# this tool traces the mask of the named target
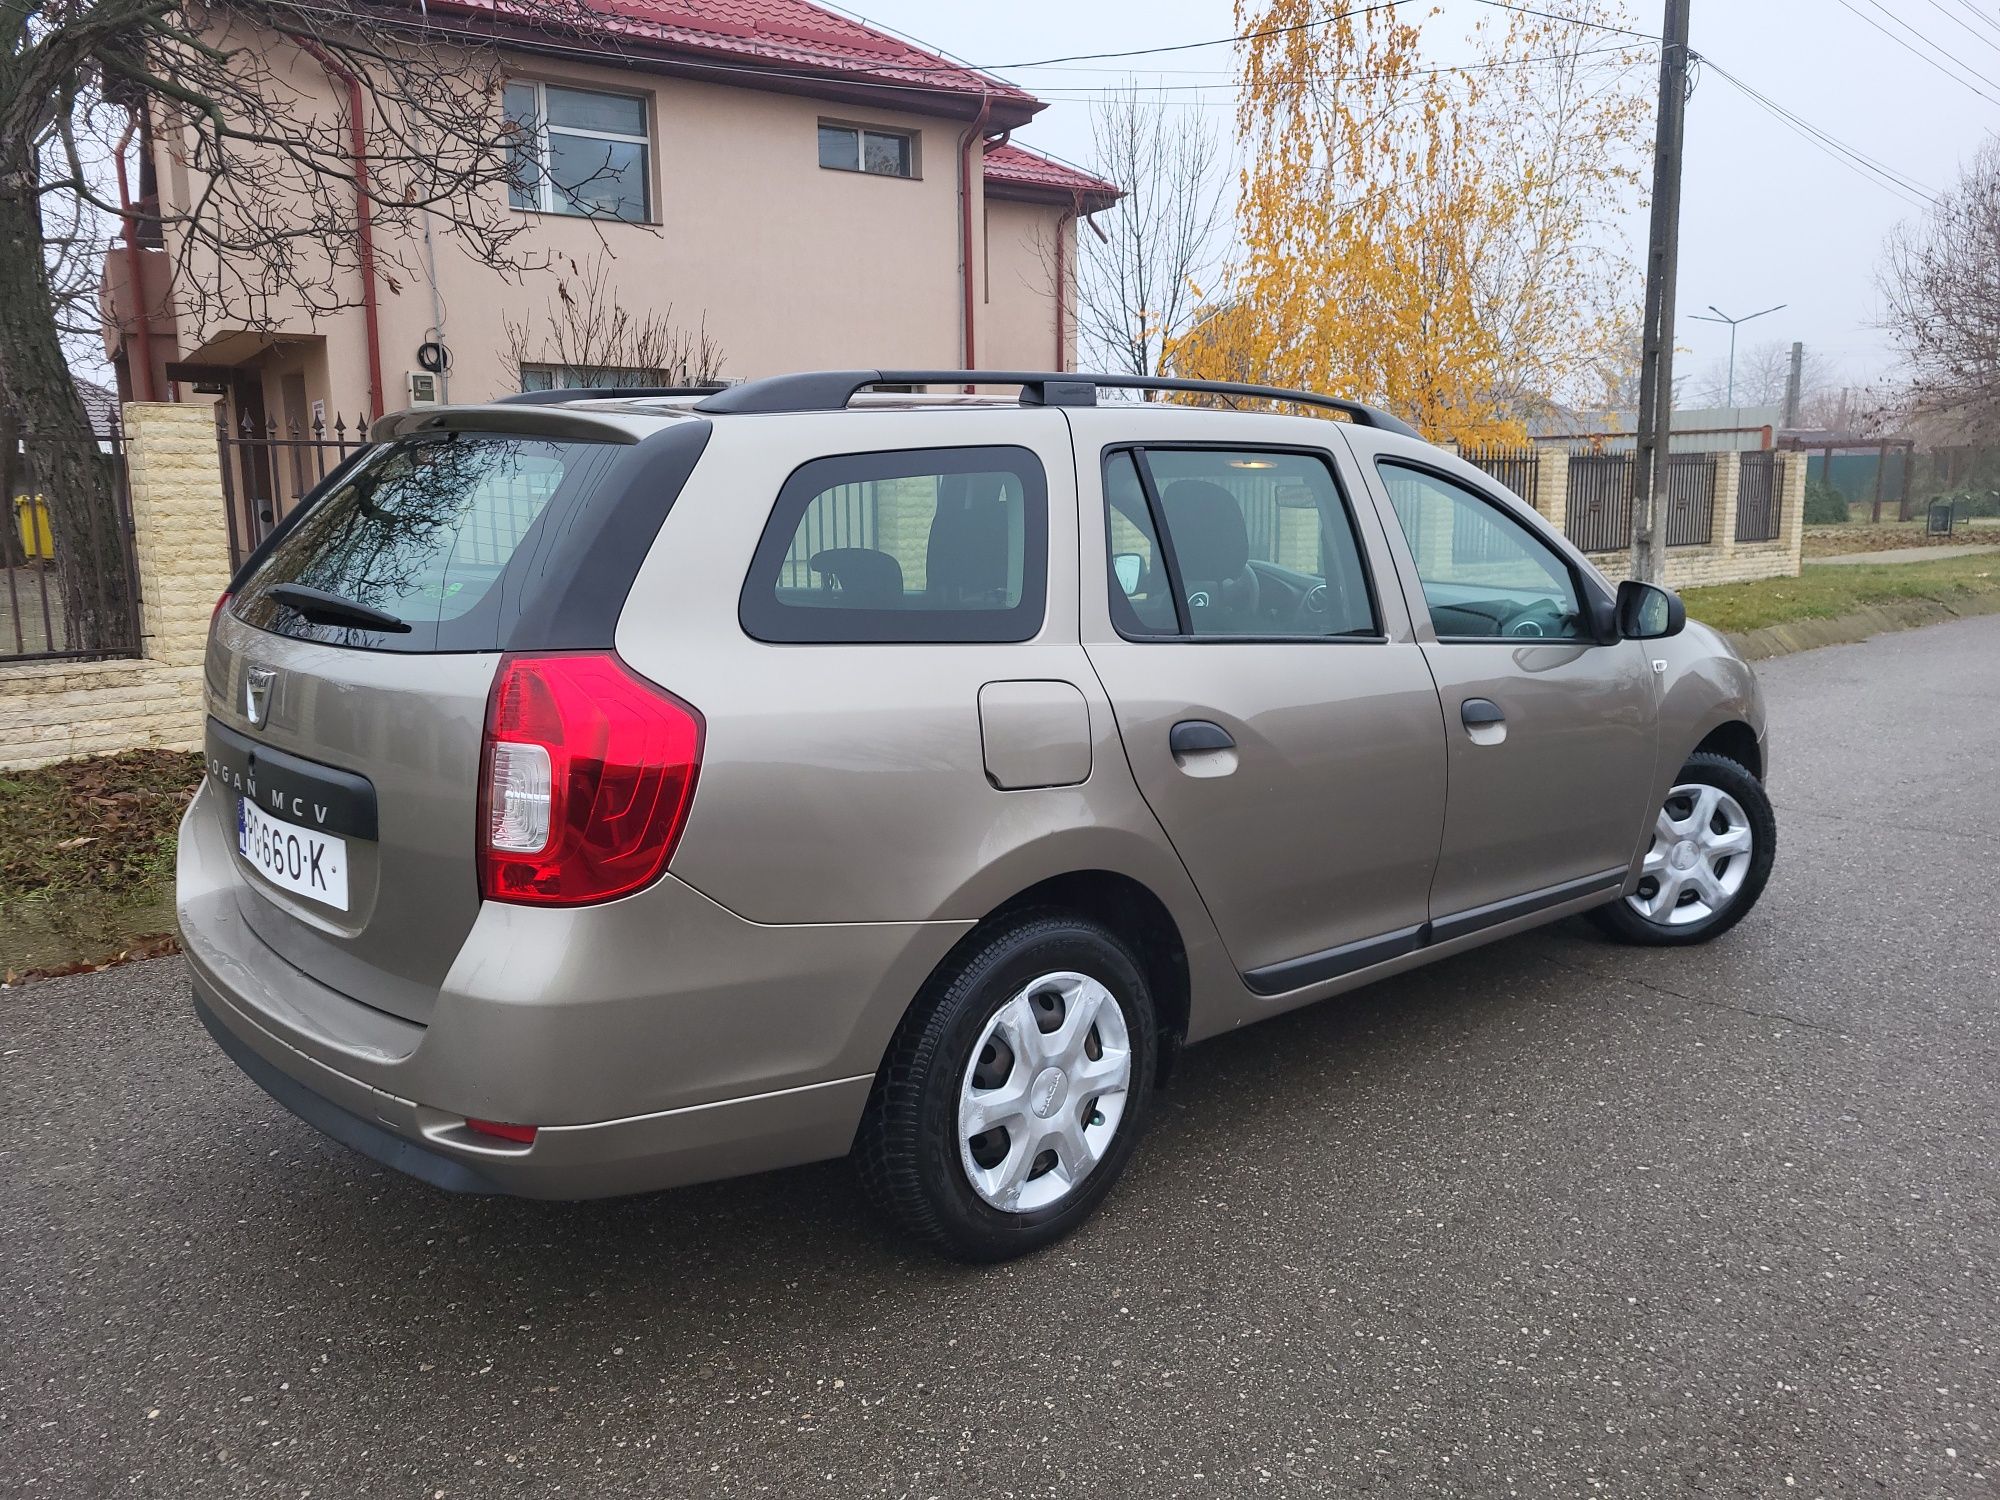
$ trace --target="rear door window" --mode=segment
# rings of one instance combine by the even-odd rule
[[[749,570],[740,604],[741,624],[752,637],[773,642],[963,642],[1031,640],[1044,618],[1047,520],[1046,479],[1038,458],[1024,447],[994,446],[877,452],[816,459],[793,472],[782,488]]]
[[[1127,638],[1161,637],[1291,639],[1377,639],[1381,633],[1351,513],[1324,454],[1285,449],[1149,445],[1107,453],[1104,472],[1113,624]]]
[[[390,444],[370,455],[283,536],[244,586],[232,608],[249,625],[282,634],[374,649],[409,651],[497,650],[521,605],[526,580],[556,541],[563,517],[585,501],[614,446],[507,435],[454,433]],[[310,620],[269,591],[287,583],[384,613],[409,628],[400,631]]]

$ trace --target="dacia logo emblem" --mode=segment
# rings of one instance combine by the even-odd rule
[[[275,669],[268,667],[251,667],[247,673],[245,683],[245,712],[248,722],[253,726],[259,726],[264,723],[268,714],[270,694],[276,675]]]

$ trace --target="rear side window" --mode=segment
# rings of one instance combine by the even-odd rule
[[[1045,605],[1047,498],[1044,470],[1033,452],[1016,446],[994,446],[893,451],[829,457],[804,464],[786,480],[755,554],[741,598],[740,619],[747,634],[765,641],[815,643],[1025,641],[1040,631]]]
[[[526,580],[556,543],[560,517],[576,510],[609,460],[611,445],[500,435],[453,433],[391,444],[370,455],[335,489],[303,514],[246,582],[232,608],[247,624],[276,633],[375,649],[425,652],[497,649],[520,608]],[[406,630],[374,629],[310,619],[269,592],[288,583],[393,616]]]

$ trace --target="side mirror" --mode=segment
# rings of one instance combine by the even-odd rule
[[[1114,574],[1123,592],[1128,596],[1136,594],[1143,576],[1144,560],[1140,554],[1122,553],[1114,555],[1113,564]]]
[[[1617,619],[1620,636],[1627,639],[1657,639],[1672,636],[1682,632],[1686,622],[1685,606],[1679,596],[1667,590],[1634,580],[1627,580],[1619,584],[1617,592]]]

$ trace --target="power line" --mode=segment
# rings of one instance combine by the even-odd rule
[[[1662,40],[1659,35],[1560,14],[1502,0],[1478,0],[1479,3],[1500,9],[1590,29],[1637,38],[1656,43]]]
[[[1837,0],[1841,6],[1905,50],[1937,71],[1989,103],[2000,104],[2000,100],[1989,95],[1975,85],[1931,58],[1857,8],[1848,0]]]
[[[1976,6],[1972,4],[1970,0],[1955,0],[1959,7],[1979,21],[1996,32],[2000,32],[2000,23]]]
[[[2000,82],[1970,66],[1928,34],[1889,10],[1877,0],[1867,0],[1870,5],[1957,67],[1991,86],[2000,88]]]
[[[1704,54],[1701,60],[1705,67],[1711,69],[1772,116],[1817,149],[1869,181],[1918,208],[1935,205],[1936,195],[1920,183],[1838,139],[1759,91]]]
[[[1969,23],[1956,12],[1948,9],[1938,0],[1925,0],[1939,13],[1979,41],[2000,50],[2000,41],[1993,36],[1983,33]]]

